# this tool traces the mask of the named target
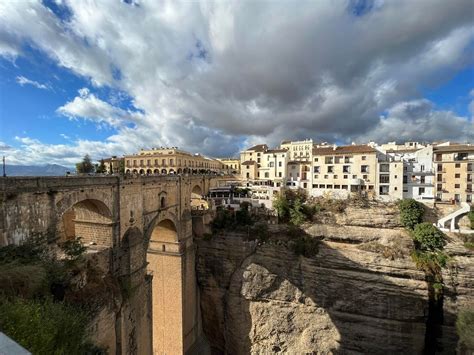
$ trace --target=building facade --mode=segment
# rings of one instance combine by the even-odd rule
[[[216,159],[219,160],[222,164],[223,173],[235,175],[240,175],[241,169],[241,164],[240,159],[234,158],[220,158]]]
[[[437,145],[433,148],[434,162],[436,177],[436,198],[438,201],[457,202],[463,202],[472,203],[474,186],[473,182],[474,174],[474,145],[468,144],[451,144],[447,143]]]
[[[221,161],[205,157],[199,154],[194,154],[181,150],[176,147],[170,148],[154,148],[150,150],[141,150],[139,153],[125,156],[125,174],[141,174],[139,175],[164,174],[218,173],[223,171],[223,165]]]
[[[320,196],[328,193],[338,197],[346,197],[353,192],[360,192],[365,191],[374,195],[377,178],[377,173],[378,153],[376,149],[367,145],[334,146],[318,147],[312,149],[311,188],[311,195],[316,196]]]

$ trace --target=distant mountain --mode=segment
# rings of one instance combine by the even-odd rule
[[[54,164],[47,164],[45,165],[6,165],[6,175],[9,176],[65,176],[67,171],[74,173],[76,169]]]

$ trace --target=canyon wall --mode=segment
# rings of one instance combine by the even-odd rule
[[[439,327],[426,327],[430,314],[429,289],[424,272],[417,269],[410,256],[412,241],[407,232],[400,226],[396,206],[380,205],[366,208],[349,207],[342,213],[320,213],[316,222],[304,226],[302,233],[321,239],[317,254],[310,257],[296,255],[290,247],[295,233],[282,226],[271,226],[271,237],[265,242],[248,240],[248,236],[230,232],[215,236],[208,240],[198,239],[197,273],[200,290],[203,328],[214,353],[242,354],[287,353],[405,353],[410,354],[423,353],[427,342],[435,343],[439,353],[454,353],[458,342],[454,325],[459,308],[472,303],[474,298],[473,253],[465,249],[455,236],[450,236],[447,250],[451,257],[450,266],[443,273],[445,288],[441,323]]]

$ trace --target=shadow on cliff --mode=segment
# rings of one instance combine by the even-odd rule
[[[317,255],[310,257],[297,256],[284,242],[272,241],[257,246],[255,242],[247,242],[235,235],[215,238],[210,241],[198,240],[198,279],[201,295],[201,305],[204,331],[215,354],[282,353],[328,353],[345,354],[349,353],[382,354],[454,353],[457,339],[451,327],[445,327],[442,335],[443,314],[431,308],[428,296],[429,291],[422,272],[415,270],[413,264],[407,259],[406,269],[381,257],[373,262],[373,254],[359,250],[353,244],[320,242]]]

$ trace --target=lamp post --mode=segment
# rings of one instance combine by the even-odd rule
[[[3,177],[6,177],[6,173],[5,160],[5,156],[3,156]]]

